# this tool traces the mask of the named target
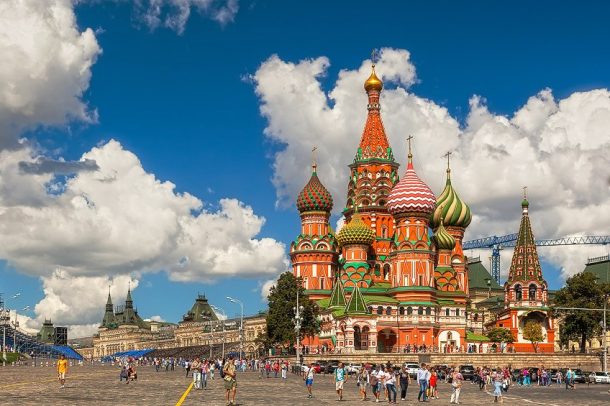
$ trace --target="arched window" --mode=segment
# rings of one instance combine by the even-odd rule
[[[460,310],[456,308],[455,311],[455,315],[458,316],[460,315]]]
[[[522,289],[521,285],[517,284],[514,288],[515,292],[515,296],[518,301],[522,300]]]
[[[372,314],[373,312],[373,308],[374,307],[370,306],[368,308],[369,313]]]
[[[392,308],[388,306],[386,309],[386,315],[391,315],[392,313]]]
[[[384,279],[387,280],[389,279],[390,271],[390,266],[389,264],[385,264],[383,267]]]
[[[423,315],[423,307],[419,306],[421,307],[418,307],[418,315]]]
[[[530,284],[529,287],[528,297],[530,301],[536,299],[536,295],[537,287],[535,284]]]
[[[478,314],[475,313],[474,316],[474,321],[477,322],[478,320]]]
[[[382,306],[378,306],[377,309],[377,313],[378,315],[382,315],[383,313],[383,308]]]
[[[387,226],[383,225],[381,228],[381,234],[382,238],[387,238],[388,234],[388,230]],[[382,205],[384,204],[379,204]]]
[[[402,305],[400,308],[399,306],[399,315],[404,315],[405,313],[405,309]]]
[[[378,264],[375,264],[374,268],[374,272],[375,276],[379,276],[381,275],[380,268],[381,270],[380,264],[376,263]]]
[[[427,316],[431,315],[431,309],[430,307],[426,307],[425,313],[427,314],[425,315],[429,315]]]
[[[407,309],[407,315],[412,315],[413,313],[413,309],[410,305]]]
[[[447,308],[445,310],[445,316],[450,316],[450,310],[451,309]]]

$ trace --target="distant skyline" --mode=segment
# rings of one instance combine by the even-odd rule
[[[377,2],[183,1],[174,0],[127,2],[51,0],[36,5],[9,0],[0,5],[0,260],[0,288],[12,309],[30,306],[22,325],[35,330],[45,317],[71,328],[71,337],[93,333],[102,317],[109,284],[115,306],[123,303],[129,283],[141,317],[178,322],[200,292],[231,316],[239,314],[239,307],[225,300],[227,295],[241,299],[248,315],[266,309],[265,292],[281,272],[290,270],[288,248],[299,232],[299,217],[293,202],[310,175],[311,147],[317,146],[318,175],[335,199],[332,223],[336,226],[345,203],[348,168],[357,149],[366,114],[366,98],[362,85],[370,71],[371,49],[379,50],[378,72],[386,84],[381,98],[383,122],[402,174],[406,166],[406,135],[413,134],[415,170],[438,196],[444,182],[447,151],[452,151],[452,181],[459,195],[472,206],[473,218],[464,240],[518,232],[522,186],[527,186],[535,238],[610,234],[610,42],[610,28],[606,21],[610,6],[602,2],[455,2],[449,1]],[[552,289],[559,289],[567,276],[582,270],[588,257],[608,254],[607,245],[540,248],[544,274]],[[502,251],[503,272],[507,271],[512,251]],[[490,251],[466,253],[480,257],[487,268]]]

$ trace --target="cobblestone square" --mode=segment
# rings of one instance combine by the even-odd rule
[[[11,367],[1,368],[0,404],[7,405],[176,405],[190,385],[192,377],[186,378],[183,370],[155,372],[154,367],[139,367],[138,372],[138,381],[127,385],[119,382],[119,369],[115,366],[73,366],[69,372],[66,387],[60,390],[54,367]],[[339,403],[349,405],[362,404],[354,378],[345,384],[344,401],[338,403],[334,388],[331,375],[317,375],[314,384],[314,399],[307,399],[303,381],[300,376],[289,374],[285,381],[280,378],[260,378],[254,371],[238,374],[237,405],[329,405]],[[513,387],[506,396],[504,404],[511,405],[531,404],[536,405],[608,405],[610,401],[609,385],[580,385],[572,392],[556,385],[548,387]],[[223,382],[218,377],[208,383],[208,388],[204,390],[190,389],[182,405],[225,405]],[[479,391],[477,386],[466,383],[463,388],[460,403],[466,405],[479,405],[483,403],[494,403],[491,394]],[[448,384],[440,383],[439,388],[440,399],[432,399],[429,404],[448,405],[451,389]],[[415,384],[409,388],[406,403],[398,400],[398,404],[417,404]]]

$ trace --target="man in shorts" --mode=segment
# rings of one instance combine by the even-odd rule
[[[314,364],[315,363],[311,363],[309,367],[306,371],[303,378],[305,380],[305,384],[308,392],[308,397],[310,400],[313,396],[312,395],[312,389],[314,378],[315,371]]]
[[[342,401],[343,395],[343,391],[344,383],[347,382],[347,375],[346,371],[342,362],[340,362],[334,373],[336,391],[339,397],[339,401]]]
[[[58,378],[61,384],[60,388],[64,388],[65,386],[65,379],[68,369],[68,362],[65,357],[66,356],[62,354],[57,362],[57,366]]]
[[[232,355],[229,355],[229,360],[225,363],[223,367],[224,379],[224,383],[226,392],[227,406],[235,405],[236,387],[237,386],[236,379],[236,369],[234,361]]]

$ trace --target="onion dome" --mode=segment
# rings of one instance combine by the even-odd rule
[[[315,164],[311,166],[313,169],[311,177],[309,181],[304,188],[299,194],[297,200],[297,207],[299,212],[316,211],[320,211],[331,212],[333,205],[332,195],[330,193],[319,180],[316,171],[316,166]]]
[[[352,217],[351,221],[343,226],[336,237],[340,245],[343,246],[351,244],[360,244],[371,245],[375,238],[375,234],[371,228],[363,222],[359,213],[355,213]]]
[[[444,225],[448,226],[466,228],[470,223],[472,219],[472,215],[469,206],[460,199],[452,186],[450,176],[450,170],[448,167],[447,172],[447,179],[445,187],[443,191],[437,200],[437,206],[432,217],[431,226],[436,227],[444,218]]]
[[[449,234],[444,227],[442,217],[440,223],[437,229],[432,238],[434,242],[439,250],[453,250],[456,244],[454,237]]]
[[[407,169],[404,176],[393,188],[388,197],[387,204],[388,211],[393,215],[408,213],[419,213],[428,216],[435,210],[436,204],[436,198],[426,183],[419,178],[414,169],[412,161],[412,155],[409,146],[409,157]]]
[[[383,83],[377,76],[375,72],[375,66],[373,63],[372,68],[372,72],[368,79],[366,80],[364,85],[364,89],[368,92],[372,90],[375,90],[379,92],[381,91],[383,87]]]

